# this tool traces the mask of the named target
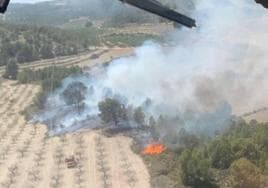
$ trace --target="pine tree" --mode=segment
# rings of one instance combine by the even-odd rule
[[[4,78],[9,79],[16,80],[18,72],[18,66],[16,60],[12,59],[13,60],[10,60],[6,66],[5,74],[3,76]]]

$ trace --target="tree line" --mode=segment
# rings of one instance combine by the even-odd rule
[[[48,67],[41,69],[35,70],[29,69],[25,69],[19,72],[18,71],[18,70],[14,68],[17,67],[16,63],[12,63],[11,65],[10,63],[5,67],[7,67],[4,76],[11,79],[18,80],[19,83],[24,84],[40,84],[41,88],[39,92],[35,98],[33,104],[30,106],[23,112],[27,119],[31,118],[32,114],[39,110],[43,109],[46,98],[49,92],[51,92],[57,88],[61,87],[62,81],[65,78],[71,75],[81,74],[82,73],[82,69],[81,68],[77,66],[67,67],[60,67],[54,66]]]
[[[139,127],[145,126],[145,114],[142,108],[140,107],[136,107],[134,108],[130,106],[127,106],[119,101],[118,99],[114,98],[106,98],[106,99],[98,103],[98,107],[100,112],[99,116],[104,123],[112,125],[116,127],[118,127],[128,125],[129,121],[133,121]]]
[[[80,51],[86,50],[90,44],[90,40],[81,40],[73,33],[63,29],[53,27],[45,26],[20,25],[16,25],[0,22],[0,66],[6,65],[10,60],[16,61],[18,63],[22,63],[29,62],[42,59],[49,59],[58,56],[72,55],[76,54]]]
[[[268,123],[259,123],[253,119],[249,124],[242,119],[233,122],[228,130],[214,137],[202,137],[189,133],[183,129],[178,132],[174,131],[161,138],[168,147],[170,143],[179,143],[179,147],[169,147],[170,151],[156,157],[144,156],[146,161],[150,164],[151,174],[154,178],[152,184],[156,185],[160,183],[165,187],[181,187],[179,180],[187,187],[200,188],[215,188],[225,186],[235,188],[258,188],[268,186]],[[155,129],[166,130],[161,133],[168,132],[168,126],[166,126],[170,120],[162,115],[156,121],[153,116],[149,118],[149,122],[145,122],[146,115],[141,107],[134,108],[128,107],[115,98],[108,98],[99,103],[99,116],[104,123],[110,124],[118,127],[126,125],[129,121],[133,121],[140,126],[148,126],[152,136],[157,141],[160,137],[160,133]]]
[[[187,149],[182,153],[181,158],[182,177],[185,184],[194,187],[220,187],[221,184],[229,182],[229,187],[258,188],[267,186],[268,164],[268,124],[260,124],[255,121],[248,123],[242,120],[231,127],[229,131],[215,139],[210,139],[208,142],[191,149]]]

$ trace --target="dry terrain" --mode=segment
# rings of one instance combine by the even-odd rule
[[[20,65],[20,69],[24,69],[28,68],[35,69],[39,69],[51,66],[53,65],[58,66],[63,66],[67,67],[70,66],[74,66],[76,65],[82,67],[92,66],[101,63],[103,63],[111,61],[111,60],[119,57],[131,55],[133,52],[133,48],[118,48],[120,47],[108,48],[105,47],[101,48],[94,48],[87,52],[84,52],[77,55],[69,56],[65,56],[52,59],[36,61],[29,63],[22,64]],[[3,74],[5,67],[0,67],[0,74]]]
[[[39,86],[35,85],[22,85],[12,81],[2,81],[0,83],[0,180],[0,188],[8,187],[19,188],[43,187],[41,188],[54,187],[75,188],[75,187],[98,188],[104,187],[121,188],[133,187],[142,188],[150,187],[149,181],[150,177],[142,160],[138,155],[134,154],[130,148],[131,143],[131,139],[123,136],[117,136],[110,138],[105,137],[100,132],[86,130],[75,133],[54,137],[47,136],[47,129],[45,125],[27,123],[20,112],[31,103],[35,95],[39,91]],[[76,167],[68,169],[64,159],[74,155],[76,162]]]
[[[245,120],[249,122],[250,121],[254,119],[258,121],[259,122],[263,123],[268,122],[268,110],[263,110],[265,111],[261,111],[254,113],[253,113],[250,115],[244,118]]]
[[[132,24],[126,24],[120,28],[108,28],[107,30],[103,36],[117,34],[146,34],[158,36],[163,36],[170,32],[174,30],[174,25],[171,23],[160,23],[150,24],[152,23],[144,24],[136,24],[130,23]]]

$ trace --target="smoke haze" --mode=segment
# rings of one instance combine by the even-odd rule
[[[46,103],[46,110],[35,118],[43,122],[52,122],[56,124],[61,124],[62,129],[71,127],[95,120],[98,113],[97,103],[107,97],[116,97],[126,104],[136,107],[142,106],[148,116],[152,115],[157,118],[160,114],[167,116],[179,118],[178,125],[193,133],[207,133],[212,134],[216,131],[224,129],[233,114],[239,114],[268,105],[267,95],[268,89],[268,66],[267,62],[268,38],[268,13],[252,1],[239,1],[233,2],[226,0],[221,1],[213,0],[204,0],[197,3],[192,16],[197,19],[198,27],[192,30],[184,28],[172,33],[167,37],[176,45],[172,47],[166,47],[152,41],[148,41],[142,46],[136,49],[134,56],[122,58],[114,61],[107,67],[98,67],[79,77],[71,77],[64,80],[63,87],[50,94]],[[79,81],[85,84],[88,89],[85,101],[85,111],[79,114],[74,112],[70,106],[66,106],[61,96],[64,89],[73,81]]]

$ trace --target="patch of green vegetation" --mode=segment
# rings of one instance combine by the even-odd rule
[[[152,177],[152,182],[151,180],[152,187],[158,188],[165,187],[169,188],[176,187],[183,187],[183,185],[180,176],[180,170],[178,167],[180,166],[179,159],[177,156],[178,154],[174,152],[170,151],[168,151],[162,154],[152,156],[148,155],[144,155],[144,158],[145,162],[150,164],[150,166],[149,170]]]
[[[184,147],[178,150],[169,150],[162,154],[153,156],[141,154],[148,167],[151,177],[151,183],[153,187],[162,187],[168,187],[172,188],[179,187],[207,188],[222,187],[239,187],[254,188],[267,186],[268,181],[268,123],[257,123],[254,121],[247,123],[244,121],[240,121],[231,126],[229,130],[220,136],[206,140],[199,140],[200,144],[195,144],[194,147]],[[141,149],[139,146],[134,144],[132,148],[135,152],[140,153]],[[191,143],[193,139],[193,135],[187,135],[190,137],[183,139]]]
[[[0,22],[0,66],[5,65],[12,59],[19,63],[23,63],[37,60],[42,59],[48,59],[57,56],[72,55],[76,54],[80,51],[85,51],[91,43],[90,39],[86,41],[81,32],[77,31],[77,33],[72,32],[65,30],[53,27],[44,26],[40,27],[28,25],[16,25]],[[92,44],[95,44],[93,39]],[[82,35],[81,37],[78,35]]]
[[[99,46],[101,43],[100,34],[104,32],[103,31],[94,27],[75,27],[71,26],[65,28],[66,33],[71,36],[79,43],[84,45],[84,47],[93,46]]]
[[[16,80],[18,72],[18,65],[17,65],[15,60],[10,60],[7,64],[5,68],[5,72],[3,76],[4,78],[9,79]]]
[[[143,44],[146,40],[161,41],[163,40],[163,38],[159,36],[152,35],[146,34],[110,34],[112,35],[108,35],[103,38],[103,41],[107,41],[108,42],[112,45],[123,46],[139,46]]]
[[[89,27],[93,26],[91,22],[89,21],[87,20],[89,19],[75,19],[77,20],[73,20],[68,22],[61,25],[60,24],[60,28],[65,29],[70,29],[70,28],[72,29],[85,27]],[[91,23],[90,25],[88,24]]]
[[[121,12],[117,14],[112,15],[108,20],[107,18],[103,25],[105,26],[103,27],[114,27],[119,28],[123,26],[127,23],[134,23],[138,24],[151,23],[155,22],[157,20],[158,21],[160,21],[158,17],[156,17],[153,15],[139,10],[136,12],[131,12],[124,10],[124,12]],[[156,22],[157,23],[159,22]]]
[[[70,26],[66,26],[62,28],[43,26],[42,27],[29,25],[16,25],[0,22],[0,66],[5,65],[12,60],[18,63],[24,63],[42,59],[48,59],[60,56],[70,55],[74,55],[86,50],[91,46],[100,46],[104,44],[110,46],[137,46],[142,45],[143,41],[150,40],[160,41],[163,38],[157,36],[146,34],[114,34],[106,35],[110,32],[109,29],[101,29],[90,26],[89,27],[83,26],[78,27]]]
[[[140,23],[145,21],[149,21],[156,20],[158,17],[152,15],[146,12],[123,4],[119,2],[108,0],[97,0],[93,1],[83,0],[69,0],[67,1],[50,1],[31,4],[15,3],[10,4],[9,9],[9,15],[7,18],[9,22],[15,23],[19,23],[39,25],[61,25],[70,22],[74,20],[79,20],[84,18],[88,18],[92,20],[104,20],[108,23],[112,25],[117,25],[123,23],[128,23],[135,22]]]
[[[44,103],[47,96],[49,92],[51,92],[57,88],[60,87],[63,79],[71,75],[78,74],[82,73],[82,69],[80,67],[76,66],[70,67],[71,68],[65,67],[60,67],[53,66],[42,69],[36,70],[26,69],[24,70],[19,73],[17,78],[19,83],[26,84],[30,83],[31,84],[39,84],[41,85],[41,89],[40,91],[35,98],[33,104],[26,109],[23,113],[28,120],[34,112],[36,112],[44,107]]]

